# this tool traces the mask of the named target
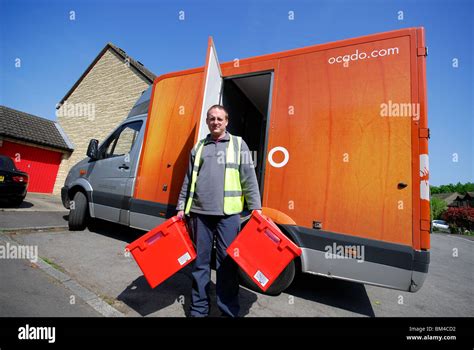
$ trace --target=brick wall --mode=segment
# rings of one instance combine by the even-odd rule
[[[143,78],[132,66],[128,66],[120,56],[116,54],[113,50],[109,49],[102,56],[64,103],[57,111],[58,115],[57,120],[73,144],[75,150],[68,159],[63,159],[60,165],[53,192],[59,194],[68,172],[71,167],[86,156],[87,147],[90,139],[94,138],[102,142],[125,118],[140,95],[149,85],[148,81]],[[75,108],[80,105],[83,108]]]

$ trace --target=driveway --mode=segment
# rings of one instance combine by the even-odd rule
[[[63,207],[60,196],[56,195],[35,193],[27,193],[27,196],[20,206],[13,206],[4,200],[0,200],[0,230],[7,231],[14,229],[32,230],[49,229],[68,229],[67,216],[70,211]]]
[[[37,193],[28,193],[25,199],[20,206],[14,206],[10,204],[5,199],[0,199],[0,211],[5,212],[23,212],[46,211],[55,211],[68,212],[68,210],[63,207],[60,196],[58,195],[47,194]]]

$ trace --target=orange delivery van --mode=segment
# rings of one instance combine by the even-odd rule
[[[290,285],[297,271],[413,292],[419,290],[427,276],[430,252],[430,224],[427,105],[425,68],[427,52],[424,28],[409,28],[248,58],[219,63],[213,40],[209,39],[205,66],[159,76],[137,102],[126,119],[99,145],[98,140],[91,140],[86,158],[71,169],[62,191],[63,204],[70,209],[70,229],[83,229],[86,218],[96,217],[148,231],[176,213],[177,198],[187,169],[189,153],[193,146],[209,132],[205,123],[207,109],[213,104],[222,103],[229,112],[228,132],[243,137],[252,152],[262,199],[263,213],[271,218],[287,236],[302,249],[302,256],[290,263],[268,292],[276,295]],[[241,216],[244,224],[250,213],[245,211]]]

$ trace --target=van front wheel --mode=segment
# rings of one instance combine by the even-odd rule
[[[68,224],[71,231],[84,230],[86,226],[86,222],[88,214],[88,204],[86,196],[83,192],[79,191],[75,195],[71,203]]]
[[[254,291],[259,292],[263,294],[274,296],[281,294],[284,290],[290,286],[295,276],[295,263],[293,259],[287,266],[269,288],[264,292],[258,286],[243,270],[239,268],[239,275],[241,284],[250,289]]]

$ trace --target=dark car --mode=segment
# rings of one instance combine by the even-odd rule
[[[28,174],[17,169],[12,159],[7,156],[0,155],[0,199],[8,199],[10,203],[16,205],[20,205],[24,199],[27,193],[28,182],[29,178]]]

